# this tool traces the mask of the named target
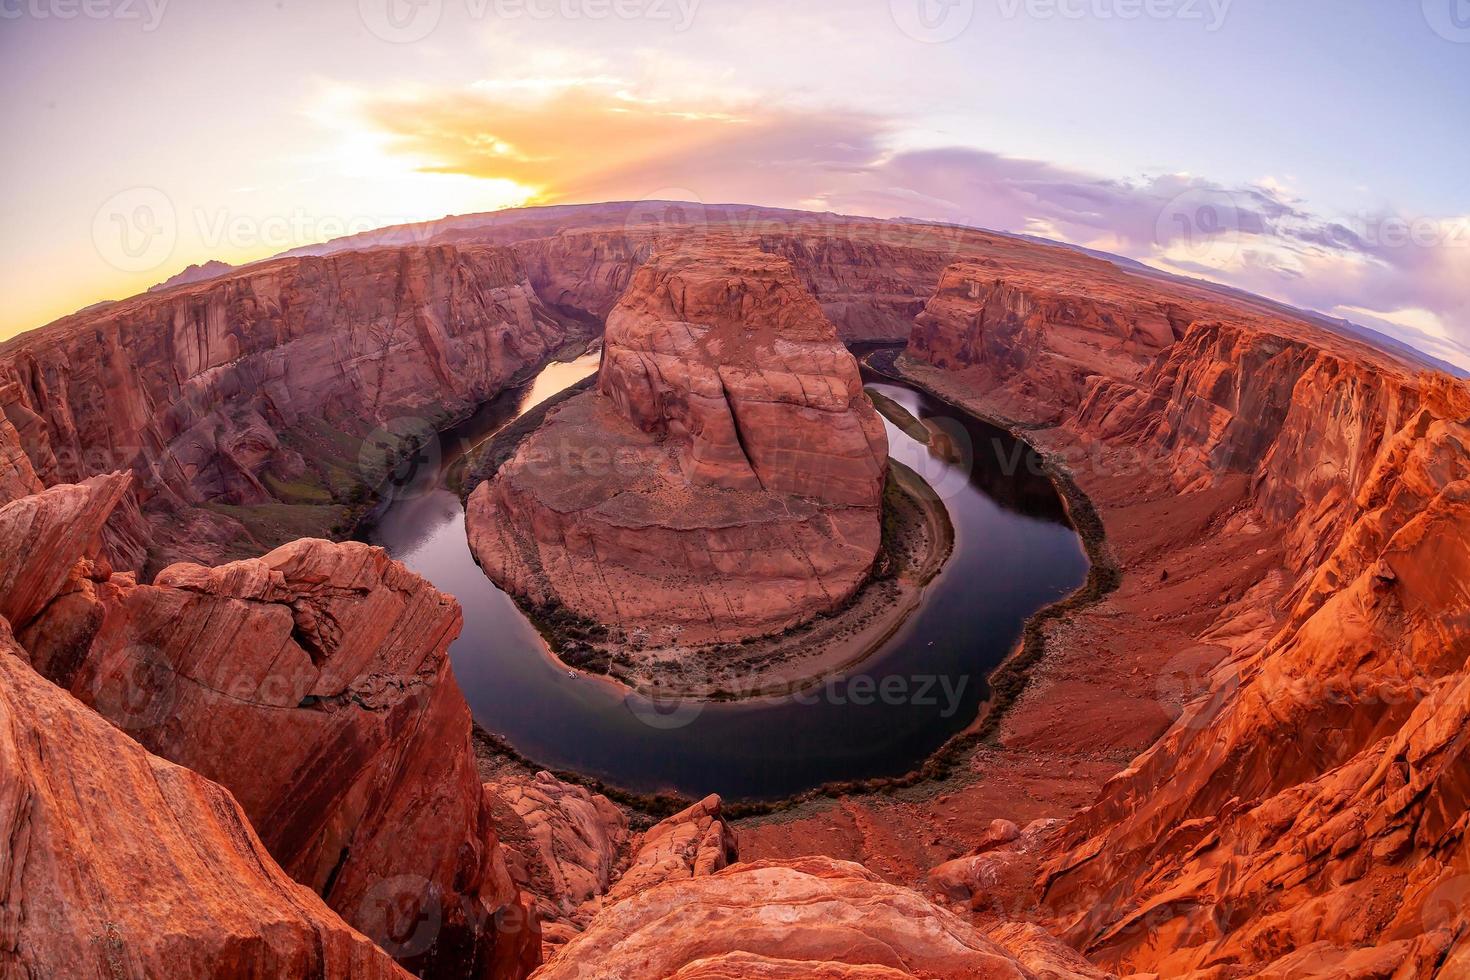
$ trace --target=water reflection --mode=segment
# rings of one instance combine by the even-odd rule
[[[956,530],[955,555],[929,588],[923,605],[879,652],[848,674],[803,695],[756,701],[706,704],[660,703],[631,694],[603,679],[569,672],[546,654],[541,640],[513,603],[484,576],[468,551],[462,505],[443,481],[466,451],[536,403],[596,370],[596,354],[565,365],[552,365],[530,386],[502,395],[445,437],[436,473],[418,475],[413,491],[382,506],[366,537],[462,602],[465,630],[450,650],[456,675],[479,722],[543,765],[582,771],[636,792],[672,789],[692,796],[716,790],[730,798],[781,797],[827,781],[905,773],[971,720],[986,693],[982,677],[1011,649],[1029,613],[1077,587],[1086,575],[1086,559],[1053,489],[1026,448],[1004,432],[955,413],[922,392],[867,374],[864,381],[942,431],[947,438],[929,448],[885,421],[892,456],[918,471],[943,494]]]

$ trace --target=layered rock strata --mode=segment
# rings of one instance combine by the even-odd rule
[[[1048,965],[1045,972],[1024,967],[1014,954],[967,923],[907,889],[886,883],[859,865],[819,856],[790,861],[735,864],[711,875],[653,886],[606,908],[587,931],[567,944],[535,977],[544,980],[594,975],[693,978],[776,977],[885,978],[1066,978],[1098,975],[1070,971],[1065,951],[1048,961],[1034,944],[1026,954],[1035,962]]]
[[[534,919],[507,872],[471,752],[469,712],[450,672],[446,649],[461,625],[459,606],[371,546],[304,539],[257,558],[214,568],[182,564],[165,569],[151,586],[84,556],[130,477],[121,473],[15,501],[0,510],[0,554],[26,556],[7,603],[32,666],[150,750],[230,789],[285,872],[321,895],[342,917],[424,976],[518,976],[540,956]]]
[[[17,440],[33,473],[45,484],[70,483],[120,468],[134,471],[140,505],[151,515],[152,570],[180,557],[210,562],[259,552],[314,527],[322,533],[385,474],[389,457],[432,435],[435,427],[488,400],[521,371],[540,363],[565,340],[565,327],[540,304],[513,251],[487,246],[437,246],[377,250],[275,260],[89,310],[0,346],[0,412],[9,422],[0,432],[0,489],[26,479],[26,464],[14,455]]]
[[[467,517],[472,548],[491,578],[535,607],[563,607],[586,619],[640,631],[656,644],[724,641],[777,632],[841,605],[861,585],[876,555],[887,446],[881,422],[863,394],[855,362],[785,261],[757,251],[734,247],[714,252],[677,252],[655,258],[642,268],[608,321],[598,390],[558,406],[497,475],[470,495]]]
[[[0,619],[0,882],[0,972],[9,977],[78,976],[115,977],[176,976],[231,978],[246,976],[341,976],[408,979],[408,973],[277,866],[230,792],[193,772],[151,755],[121,731],[31,670],[4,619]]]
[[[964,372],[977,388],[992,389],[991,398],[1005,406],[1007,416],[1028,423],[1053,422],[1080,402],[1091,378],[1133,380],[1141,375],[1154,354],[1174,343],[1185,327],[1210,307],[1196,298],[1171,295],[1097,261],[1085,276],[1063,276],[1005,267],[994,261],[962,261],[945,268],[933,295],[915,320],[907,350],[909,356],[949,371]]]
[[[1105,786],[1096,802],[1066,826],[1039,875],[1044,908],[1058,930],[1103,968],[1172,976],[1453,976],[1467,963],[1466,830],[1470,759],[1462,750],[1470,624],[1470,389],[1443,375],[1415,372],[1389,355],[1297,323],[1233,314],[1194,320],[1135,377],[1099,368],[1050,403],[1059,426],[1043,437],[1053,448],[1098,447],[1072,456],[1076,476],[1101,500],[1152,479],[1168,500],[1112,506],[1129,548],[1140,514],[1208,515],[1192,548],[1248,555],[1236,579],[1173,554],[1137,550],[1131,568],[1153,570],[1152,593],[1190,590],[1169,569],[1221,580],[1227,588],[1175,643],[1158,694],[1180,702],[1174,726]],[[985,910],[1000,892],[1024,891],[1035,863],[998,851],[958,860],[934,871],[946,887],[988,880],[991,894],[971,896]],[[975,362],[1027,377],[1052,340],[1051,312],[1034,331],[992,332]],[[959,389],[974,381],[971,362],[946,361]],[[1006,391],[975,391],[982,409],[1007,405]],[[1110,472],[1126,458],[1148,464],[1130,476]],[[1182,617],[1155,597],[1155,621]],[[1059,647],[1088,636],[1074,627]],[[1049,679],[1050,696],[1062,696],[1059,679]],[[932,344],[919,357],[933,365]]]
[[[496,835],[505,847],[508,870],[518,885],[534,895],[546,942],[561,942],[585,926],[601,907],[601,900],[624,866],[631,836],[627,817],[606,797],[559,780],[544,770],[531,777],[502,777],[486,783]]]
[[[1260,642],[1237,642],[1168,733],[1107,786],[1098,802],[1069,826],[1065,850],[1045,876],[1047,901],[1063,914],[1069,937],[1102,963],[1174,973],[1211,967],[1367,975],[1378,966],[1414,964],[1408,975],[1437,975],[1448,961],[1465,962],[1470,924],[1459,889],[1466,882],[1470,762],[1463,739],[1470,692],[1470,388],[1442,376],[1411,374],[1382,362],[1277,331],[1201,323],[1154,365],[1138,389],[1098,386],[1077,422],[1166,452],[1176,486],[1199,492],[1236,470],[1251,475],[1250,520],[1280,538],[1283,561],[1277,630]],[[1225,637],[1245,610],[1231,609],[1213,629]]]

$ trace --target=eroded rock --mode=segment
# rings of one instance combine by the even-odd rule
[[[0,973],[20,977],[66,976],[133,977],[349,976],[367,978],[408,978],[403,968],[278,867],[230,792],[193,772],[150,754],[114,726],[30,670],[5,621],[0,618],[0,842]]]
[[[25,580],[10,592],[27,618],[19,635],[34,667],[151,751],[225,786],[239,800],[270,852],[290,876],[321,894],[333,909],[417,972],[435,976],[516,976],[536,963],[540,946],[533,916],[506,869],[471,753],[469,711],[451,675],[446,649],[462,623],[458,605],[372,546],[303,539],[254,559],[214,568],[175,564],[148,586],[85,557],[97,544],[96,532],[129,479],[121,474],[24,498],[0,509],[0,553],[17,556],[25,546],[44,560],[19,566]],[[32,614],[47,587],[58,592]],[[74,564],[60,583],[54,570]]]
[[[881,422],[863,394],[855,362],[785,261],[747,248],[733,247],[660,256],[642,268],[608,322],[598,393],[576,397],[553,411],[497,476],[472,492],[467,512],[471,546],[490,577],[536,607],[567,609],[585,619],[647,632],[653,643],[701,643],[774,633],[841,605],[865,579],[880,544],[879,510],[886,469],[886,439]]]

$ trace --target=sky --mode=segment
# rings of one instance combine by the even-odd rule
[[[528,204],[676,198],[943,220],[1042,236],[1119,253],[1168,271],[1204,277],[1384,330],[1440,358],[1470,366],[1470,0],[420,0],[0,0],[0,81],[4,86],[0,198],[0,340],[98,301],[134,294],[198,261],[243,262],[373,227]]]

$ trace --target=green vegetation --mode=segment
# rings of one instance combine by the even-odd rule
[[[350,512],[343,506],[276,503],[252,505],[233,505],[214,502],[203,505],[207,509],[237,520],[262,547],[269,550],[296,539],[304,537],[333,538]]]

